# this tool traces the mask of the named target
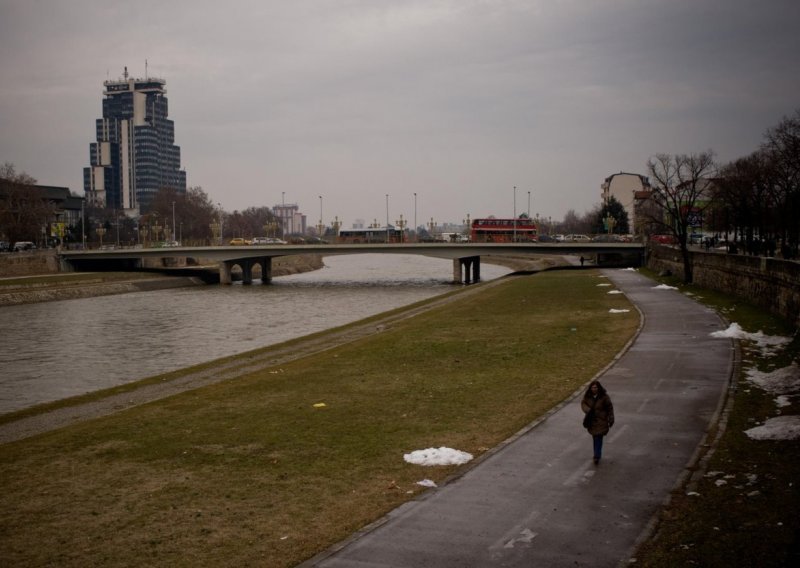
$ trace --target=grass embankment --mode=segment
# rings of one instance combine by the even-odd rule
[[[767,441],[752,440],[744,432],[775,416],[800,414],[800,402],[796,395],[789,406],[777,408],[775,398],[746,379],[746,369],[756,368],[763,372],[776,371],[800,360],[800,336],[793,326],[743,301],[695,286],[686,286],[672,279],[661,279],[711,307],[749,332],[763,331],[767,335],[793,336],[793,342],[774,357],[766,357],[747,342],[743,342],[741,371],[736,378],[725,429],[697,482],[677,490],[672,494],[669,505],[662,511],[656,533],[637,553],[637,566],[657,567],[692,566],[728,568],[734,566],[782,567],[800,565],[800,444],[797,440]]]
[[[423,468],[405,463],[402,455],[417,449],[446,446],[480,455],[565,399],[608,363],[634,333],[639,321],[635,311],[609,316],[608,309],[629,306],[623,295],[608,295],[594,271],[570,271],[512,279],[475,295],[394,324],[381,334],[283,365],[107,417],[0,447],[0,474],[4,490],[0,496],[0,556],[10,565],[228,565],[291,566],[337,542],[423,490],[416,482],[424,478],[441,481],[459,470],[455,467]]]

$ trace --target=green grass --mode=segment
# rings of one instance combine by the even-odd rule
[[[447,446],[481,455],[579,389],[622,348],[639,326],[636,312],[608,317],[609,308],[630,306],[624,296],[609,296],[592,271],[567,271],[517,278],[395,324],[381,334],[282,365],[100,419],[0,447],[0,476],[4,489],[0,497],[0,556],[12,565],[108,566],[137,564],[292,566],[337,542],[423,490],[415,482],[426,477],[438,482],[459,471],[457,467],[422,468],[405,463],[402,454],[429,447]]]
[[[777,567],[797,565],[800,560],[800,515],[800,493],[797,486],[800,475],[800,444],[797,440],[767,441],[752,440],[743,432],[779,414],[774,397],[745,379],[745,371],[753,367],[765,372],[781,368],[800,360],[800,337],[793,326],[741,300],[694,286],[667,281],[723,314],[729,321],[739,323],[746,331],[793,337],[791,344],[774,357],[764,357],[747,342],[743,342],[741,371],[735,380],[731,409],[724,432],[697,484],[674,491],[668,506],[662,511],[656,534],[637,553],[637,566],[660,567],[687,566],[720,567],[741,566]],[[782,415],[800,415],[800,405],[795,397],[790,406],[779,409]],[[687,495],[689,489],[698,494]]]

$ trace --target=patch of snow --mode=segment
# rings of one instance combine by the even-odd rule
[[[630,311],[629,309],[615,309],[613,308],[609,310],[609,313],[626,313]]]
[[[607,283],[602,283],[595,285],[598,287],[608,287],[612,285],[613,284]]]
[[[776,397],[775,401],[777,408],[783,408],[788,406],[792,406],[791,397],[785,395],[781,395]]]
[[[791,342],[791,338],[782,336],[770,336],[766,335],[761,331],[754,333],[745,332],[738,323],[733,322],[726,330],[714,332],[710,334],[711,337],[720,338],[729,338],[750,341],[756,343],[757,347],[761,349],[764,356],[769,356],[774,355],[776,351]]]
[[[623,294],[623,292],[619,290],[612,290],[607,293],[609,294]]]
[[[663,284],[661,284],[654,287],[653,288],[653,289],[670,290],[676,290],[679,288]]]
[[[631,271],[635,272],[638,271],[634,268],[632,267],[628,267],[621,270],[626,271]]]
[[[757,440],[792,440],[800,438],[800,415],[792,415],[788,416],[781,416],[768,419],[763,425],[755,427],[745,431],[745,434],[752,439]]]
[[[428,466],[447,465],[460,465],[470,461],[474,458],[471,454],[461,451],[445,447],[437,448],[430,448],[423,450],[417,450],[404,455],[404,460],[409,463]]]
[[[794,361],[791,365],[769,372],[762,372],[752,368],[746,371],[747,380],[755,384],[771,394],[778,395],[785,395],[793,393],[800,392],[800,366]]]
[[[439,486],[433,481],[429,479],[423,479],[423,480],[416,482],[416,484],[425,487],[430,487],[434,488]]]

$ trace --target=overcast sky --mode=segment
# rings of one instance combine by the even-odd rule
[[[388,194],[390,223],[402,215],[413,222],[417,192],[417,222],[460,222],[464,217],[509,216],[516,212],[530,212],[560,219],[570,208],[581,214],[599,203],[602,180],[619,171],[646,174],[646,160],[655,153],[687,153],[713,149],[723,162],[747,155],[760,145],[765,130],[800,108],[800,3],[796,0],[514,0],[232,0],[226,1],[0,0],[0,162],[11,162],[43,184],[65,186],[82,195],[82,168],[87,166],[106,79],[119,79],[125,66],[134,77],[154,76],[166,79],[170,112],[190,186],[200,186],[227,210],[296,202],[314,225],[321,214],[327,224],[337,215],[347,228],[356,219],[385,221]]]

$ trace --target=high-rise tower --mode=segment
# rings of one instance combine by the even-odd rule
[[[186,192],[186,172],[180,169],[180,147],[174,144],[174,122],[168,119],[168,105],[164,80],[155,78],[134,79],[129,77],[126,66],[122,79],[104,81],[103,117],[96,120],[96,142],[90,144],[90,166],[84,169],[84,188],[87,198],[98,205],[126,210],[130,214],[146,212],[156,192],[163,188],[171,188],[179,192]]]

